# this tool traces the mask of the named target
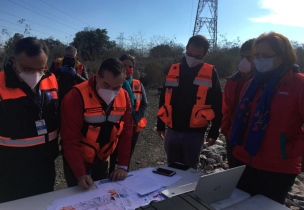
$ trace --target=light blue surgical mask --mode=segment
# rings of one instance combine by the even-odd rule
[[[273,70],[274,68],[274,62],[275,58],[256,58],[254,61],[255,66],[258,72],[262,72],[261,73]]]

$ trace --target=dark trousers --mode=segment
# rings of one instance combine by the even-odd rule
[[[258,194],[263,195],[281,204],[284,204],[286,195],[293,185],[295,181],[297,174],[288,174],[272,172],[260,170],[251,167],[236,159],[236,166],[247,165],[236,187],[246,192],[253,196]]]
[[[171,130],[173,129],[168,128],[165,138],[164,144],[166,153],[167,155],[167,161],[168,163],[179,162],[189,166],[195,169],[197,169],[199,162],[200,151],[204,141],[204,137],[205,133],[193,132],[178,132]]]
[[[30,163],[26,165],[11,167],[11,169],[7,168],[1,168],[0,173],[0,203],[32,196],[40,194],[49,192],[54,190],[54,185],[56,173],[55,170],[55,165],[54,161],[50,160],[45,160],[47,161],[42,161],[36,164]]]
[[[230,145],[228,141],[226,141],[226,149],[227,157],[229,168],[233,168],[236,167],[236,159],[233,155],[233,151],[234,147]]]
[[[107,161],[103,163],[102,163],[99,165],[91,167],[86,167],[86,172],[89,176],[91,173],[91,179],[92,177],[93,181],[97,181],[99,180],[108,178],[109,170],[108,172],[109,166],[109,162]],[[64,172],[65,178],[67,182],[68,187],[78,186],[78,180],[75,176],[73,172],[65,158],[63,156]]]
[[[118,144],[117,146],[113,153],[111,154],[110,159],[110,167],[109,174],[111,174],[115,169],[117,163],[118,153]],[[131,151],[129,164],[130,166],[131,159],[135,149],[135,147],[137,143],[139,135],[140,132],[139,132],[134,133],[133,131],[133,135],[131,141]]]

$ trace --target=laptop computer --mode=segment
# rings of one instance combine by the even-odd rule
[[[208,204],[210,204],[230,197],[232,194],[246,166],[238,167],[215,173],[203,176],[196,182],[178,187],[169,189],[161,192],[168,198],[170,198],[159,202],[153,203],[146,206],[137,208],[143,210],[181,210],[186,209],[209,210],[215,209]]]

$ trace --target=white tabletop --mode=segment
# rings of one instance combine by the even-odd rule
[[[57,199],[66,197],[85,192],[86,191],[81,189],[77,186],[75,187],[68,188],[39,195],[21,199],[0,204],[0,210],[36,210],[45,210],[47,206],[53,205],[52,204],[52,202]],[[175,187],[190,183],[197,181],[198,181],[199,177],[203,175],[204,174],[200,172],[193,169],[190,169],[186,171],[175,169],[170,168],[166,165],[162,165],[164,166],[159,166],[161,167],[176,171],[176,174],[183,177],[184,178],[175,183],[169,186],[170,187]],[[97,189],[95,186],[88,190],[92,190]],[[129,172],[131,173],[135,173],[140,170],[136,170],[138,171]]]
[[[47,206],[50,206],[54,200],[66,197],[85,192],[85,190],[83,190],[77,186],[73,187],[51,192],[17,200],[0,204],[0,210],[45,210]],[[237,189],[236,188],[231,197],[211,204],[215,209],[219,210],[224,209],[231,210],[246,209],[250,210],[257,209],[273,209],[284,210],[289,208],[278,208],[277,206],[283,207],[283,206],[267,198],[260,197],[256,196],[250,199],[247,198],[251,197],[246,193]],[[182,179],[171,185],[166,188],[171,188],[176,187],[190,183],[195,182],[204,174],[191,168],[186,171],[175,169],[170,168],[166,165],[160,166],[161,167],[169,169],[176,171],[176,174],[183,177]],[[254,204],[258,198],[260,201],[259,207],[265,207],[263,208],[258,208]],[[135,174],[140,172],[140,170],[129,172]],[[86,191],[98,189],[95,186]],[[233,205],[233,208],[227,208],[225,207]],[[247,205],[251,205],[256,208],[250,208]],[[272,205],[276,208],[267,208]],[[244,208],[243,205],[246,205],[248,208]],[[238,201],[241,207],[238,206]],[[249,202],[248,204],[245,202]]]
[[[257,195],[250,198],[224,209],[225,210],[290,210],[290,209],[268,198],[264,196],[260,195]]]

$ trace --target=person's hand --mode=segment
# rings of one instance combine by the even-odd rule
[[[119,168],[115,170],[110,174],[110,180],[111,178],[113,182],[116,180],[123,180],[125,179],[127,175],[127,171],[125,169]]]
[[[165,131],[157,131],[159,137],[160,136],[163,140],[165,136]]]
[[[211,138],[207,137],[206,140],[206,144],[208,147],[214,145],[216,140],[216,139]]]
[[[76,74],[76,72],[74,68],[70,67],[67,66],[69,65],[66,65],[61,67],[61,72],[64,73],[69,73],[73,76],[77,75]]]
[[[83,175],[77,178],[78,180],[78,186],[83,189],[87,189],[92,186],[94,185],[94,183],[90,175]]]

